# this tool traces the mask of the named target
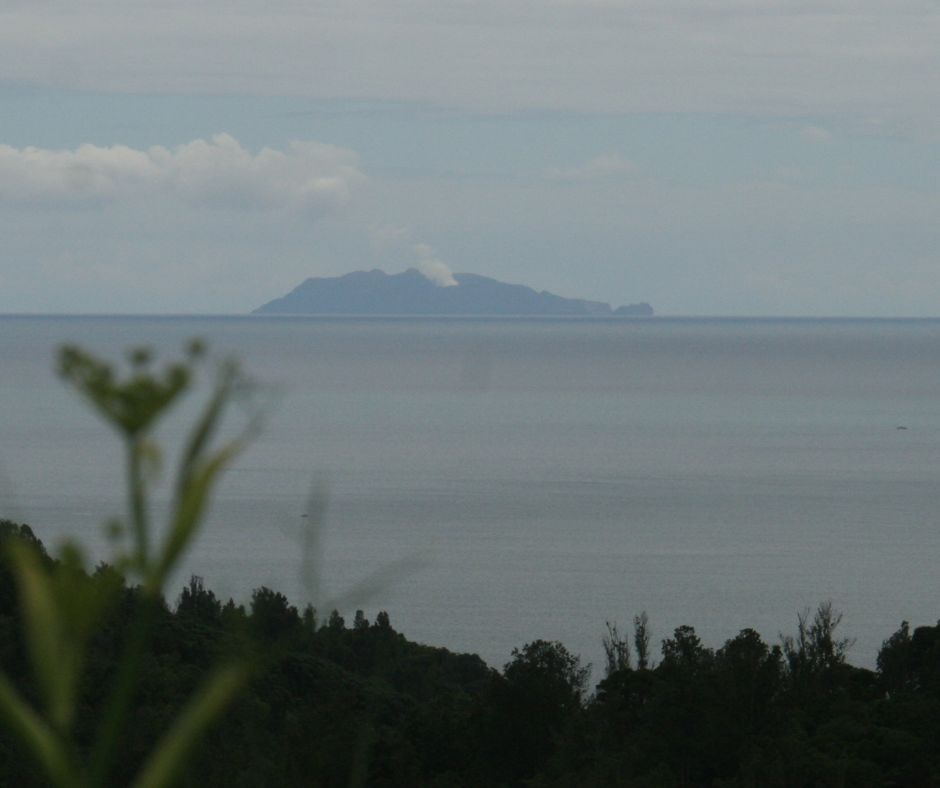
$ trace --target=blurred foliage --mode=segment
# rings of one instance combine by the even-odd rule
[[[219,473],[239,452],[248,434],[214,447],[214,440],[224,413],[243,381],[234,363],[224,363],[219,368],[208,401],[189,434],[179,465],[170,517],[163,530],[152,528],[148,495],[160,461],[160,450],[151,436],[156,425],[189,387],[205,349],[194,341],[184,360],[155,370],[150,350],[131,350],[126,372],[71,345],[60,350],[59,372],[117,432],[125,447],[128,508],[126,519],[107,524],[113,551],[108,567],[90,576],[81,547],[73,542],[64,543],[54,561],[23,526],[6,525],[5,554],[19,601],[16,618],[22,635],[23,654],[16,666],[29,665],[29,679],[14,682],[8,674],[0,674],[0,714],[51,784],[59,786],[95,786],[108,783],[122,747],[121,739],[138,690],[152,630],[163,606],[162,587],[197,533]],[[232,699],[249,674],[246,661],[227,657],[192,692],[173,720],[151,738],[146,758],[141,760],[137,774],[124,783],[155,788],[171,784],[195,742]],[[102,634],[124,592],[136,595],[134,623],[122,633],[116,669],[100,687],[111,687],[92,733],[82,712],[84,678],[102,667],[87,658],[91,642]],[[124,580],[140,583],[128,591]]]

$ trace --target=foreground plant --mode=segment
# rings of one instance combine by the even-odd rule
[[[121,378],[113,366],[73,346],[61,349],[58,372],[117,430],[125,446],[128,511],[126,521],[112,521],[108,527],[113,549],[109,564],[140,588],[141,608],[129,632],[100,725],[91,749],[77,747],[73,731],[88,641],[100,629],[119,589],[92,579],[87,572],[82,551],[75,543],[67,543],[53,562],[23,541],[11,540],[7,557],[16,579],[28,655],[39,696],[35,706],[0,673],[0,715],[34,757],[52,784],[69,788],[107,784],[135,692],[156,614],[162,604],[164,585],[197,534],[219,474],[237,456],[253,430],[254,420],[239,436],[212,448],[226,409],[245,384],[234,362],[220,365],[208,400],[189,434],[179,462],[168,522],[158,534],[152,526],[148,494],[160,468],[160,451],[152,436],[155,426],[190,387],[204,351],[198,343],[191,344],[185,360],[155,371],[149,351],[137,349],[129,354],[129,371]],[[232,658],[209,675],[144,761],[133,786],[155,788],[171,784],[196,741],[228,705],[249,675],[245,659]]]

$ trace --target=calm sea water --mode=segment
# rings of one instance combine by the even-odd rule
[[[295,602],[389,611],[393,624],[415,640],[479,653],[496,666],[508,660],[511,649],[535,638],[559,639],[599,668],[605,618],[625,625],[646,609],[657,641],[688,622],[711,647],[749,626],[775,643],[780,632],[793,632],[798,611],[828,598],[845,613],[844,632],[857,638],[852,661],[873,666],[879,644],[904,620],[934,624],[940,611],[940,321],[695,320],[571,321],[0,317],[0,515],[29,522],[48,543],[75,534],[103,558],[100,522],[122,511],[119,445],[95,417],[51,372],[55,347],[66,340],[115,357],[127,346],[144,344],[175,352],[189,336],[206,337],[215,352],[238,354],[245,368],[267,386],[267,427],[222,483],[210,521],[179,579],[196,572],[215,590],[244,602],[259,584],[285,591]],[[162,438],[174,447],[192,404],[165,427]]]

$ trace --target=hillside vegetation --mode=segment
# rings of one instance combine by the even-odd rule
[[[122,732],[111,784],[128,784],[152,746],[214,666],[236,656],[252,665],[251,677],[178,774],[179,786],[346,786],[611,785],[668,786],[933,785],[940,774],[940,627],[902,628],[886,640],[874,672],[846,663],[846,641],[836,636],[837,617],[828,606],[798,620],[796,635],[772,646],[747,629],[715,651],[704,647],[691,627],[681,627],[652,654],[639,619],[640,656],[611,626],[605,639],[608,675],[590,688],[586,667],[560,643],[535,640],[519,648],[500,671],[487,666],[479,657],[410,642],[382,612],[371,622],[360,613],[347,622],[336,611],[322,617],[310,607],[300,610],[275,589],[257,588],[247,606],[221,600],[195,576],[170,605],[161,601],[128,721]],[[89,748],[105,707],[106,689],[119,671],[122,643],[147,602],[139,586],[128,585],[114,569],[101,564],[87,579],[118,593],[103,624],[89,644],[79,696],[75,741]],[[28,664],[13,576],[0,569],[0,668],[36,703],[39,693]],[[10,735],[0,731],[0,785],[41,786],[48,782]],[[52,563],[30,527],[0,520],[2,539],[29,543]]]

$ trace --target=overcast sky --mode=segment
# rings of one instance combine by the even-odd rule
[[[571,296],[621,303],[649,300],[660,314],[843,315],[940,315],[940,7],[938,0],[472,0],[196,0],[0,0],[0,312],[243,312],[282,294],[307,277],[379,267],[391,272],[431,262],[439,271],[474,272]]]

